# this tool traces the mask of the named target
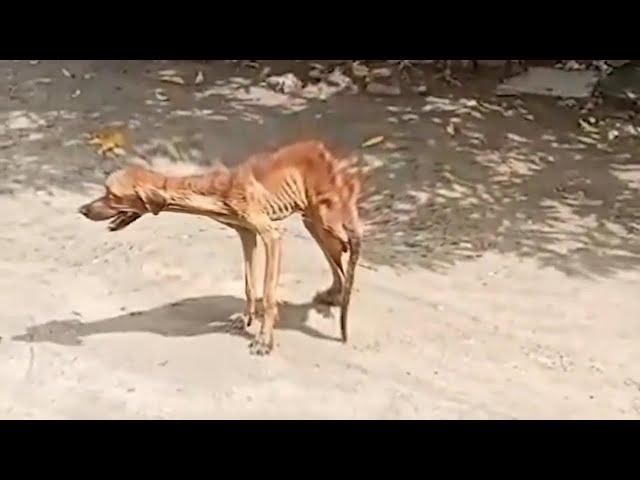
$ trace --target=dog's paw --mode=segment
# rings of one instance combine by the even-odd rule
[[[249,345],[249,350],[251,355],[261,356],[265,356],[270,354],[273,350],[273,340],[267,338],[263,335],[259,334],[253,339]]]

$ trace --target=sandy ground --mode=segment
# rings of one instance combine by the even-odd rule
[[[640,166],[629,153],[637,150],[637,139],[621,137],[612,142],[580,140],[576,112],[543,102],[507,103],[488,98],[486,108],[469,102],[452,113],[421,97],[376,99],[363,95],[333,97],[326,102],[293,100],[255,87],[241,90],[237,86],[256,72],[224,64],[139,62],[0,62],[1,87],[7,92],[0,114],[0,308],[0,418],[119,418],[517,419],[640,418],[640,269]],[[281,297],[285,300],[274,353],[266,359],[249,356],[248,339],[230,330],[228,316],[242,309],[241,249],[235,233],[205,219],[169,214],[144,219],[115,235],[77,215],[77,207],[97,193],[109,166],[81,143],[80,134],[113,121],[127,122],[140,145],[151,145],[160,138],[181,137],[201,164],[218,157],[231,164],[252,151],[303,135],[315,135],[352,149],[372,136],[384,135],[389,142],[360,152],[370,169],[372,190],[363,209],[370,224],[363,267],[358,270],[349,345],[340,344],[336,313],[317,312],[308,302],[316,291],[329,285],[330,276],[322,255],[295,218],[286,223]],[[188,80],[202,69],[206,80],[199,86],[159,84],[156,71],[176,68]],[[163,88],[171,101],[159,102],[153,90]],[[458,129],[453,137],[445,130],[453,115]],[[451,98],[485,98],[469,90]]]

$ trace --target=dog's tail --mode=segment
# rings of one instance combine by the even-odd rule
[[[354,221],[351,225],[347,225],[346,231],[348,239],[349,249],[349,255],[342,297],[340,320],[341,335],[343,343],[346,343],[348,339],[348,311],[351,298],[355,275],[355,271],[361,250],[362,236],[361,229]]]

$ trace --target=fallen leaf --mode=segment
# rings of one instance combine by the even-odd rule
[[[91,79],[95,77],[95,74],[93,73],[87,73],[82,77],[86,80],[87,80]]]
[[[419,116],[415,114],[411,113],[407,113],[409,114],[402,115],[401,118],[402,120],[407,121],[415,121],[419,120]]]
[[[576,139],[583,143],[594,145],[597,145],[598,143],[597,141],[591,138],[582,136],[576,136]]]
[[[184,79],[178,76],[164,76],[160,78],[161,82],[177,84],[181,85],[185,85],[185,83]]]
[[[41,61],[37,60],[33,60],[29,61],[30,65],[36,65]]]
[[[510,132],[506,134],[506,137],[510,140],[520,143],[531,143],[529,142],[531,141],[526,138]]]
[[[591,125],[586,121],[582,119],[578,120],[579,125],[585,132],[592,133],[599,133],[599,130]]]
[[[156,89],[154,92],[156,98],[161,101],[165,102],[169,100],[169,98],[166,94],[162,89]]]
[[[451,136],[455,136],[456,132],[455,124],[451,122],[447,125],[446,130],[446,132]]]
[[[66,76],[68,78],[72,78],[73,76],[66,68],[62,68],[62,70],[61,70],[64,76]]]
[[[369,139],[362,143],[361,148],[366,148],[374,146],[383,142],[385,138],[384,136],[377,136]]]
[[[81,94],[81,90],[80,89],[76,89],[71,96],[71,98],[76,98]]]
[[[204,81],[204,76],[202,71],[198,71],[198,72],[195,79],[195,85],[198,85],[203,83]]]

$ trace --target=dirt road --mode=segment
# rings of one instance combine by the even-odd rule
[[[325,101],[301,100],[243,84],[253,73],[224,63],[98,62],[0,62],[3,96],[0,114],[0,227],[0,418],[372,418],[376,419],[449,418],[640,418],[640,190],[637,137],[596,140],[577,127],[577,113],[541,102],[507,103],[471,92],[451,96],[374,99],[365,95],[338,95]],[[363,210],[370,224],[352,310],[350,344],[340,344],[337,317],[315,310],[309,302],[315,292],[331,282],[322,255],[295,218],[286,223],[281,294],[284,304],[275,353],[266,359],[249,356],[248,339],[229,330],[228,316],[242,309],[241,248],[235,233],[205,219],[169,214],[145,218],[115,235],[79,216],[77,207],[97,193],[109,165],[81,143],[81,133],[117,120],[131,127],[137,144],[149,147],[162,138],[179,137],[195,160],[205,164],[219,158],[231,164],[251,152],[301,136],[319,136],[347,148],[357,148],[365,139],[384,134],[386,142],[360,151],[374,187]],[[189,81],[186,86],[160,83],[156,72],[172,68]],[[192,86],[197,70],[203,70],[204,83]]]

